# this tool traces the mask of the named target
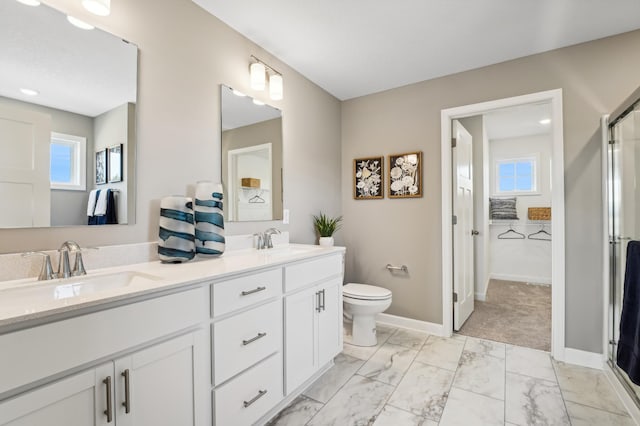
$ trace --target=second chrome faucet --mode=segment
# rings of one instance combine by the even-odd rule
[[[273,248],[272,235],[282,233],[278,229],[274,228],[270,228],[262,233],[255,233],[254,235],[257,239],[256,249],[260,250]]]

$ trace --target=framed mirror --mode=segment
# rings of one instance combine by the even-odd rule
[[[87,225],[93,223],[133,223],[135,208],[135,121],[138,50],[136,46],[116,36],[77,21],[46,5],[29,6],[14,0],[0,1],[0,149],[0,228],[16,228]],[[110,151],[120,148],[118,179],[109,179],[115,175],[109,169]],[[101,198],[106,196],[109,220],[99,217],[105,215],[90,202]]]
[[[258,221],[281,220],[283,208],[282,161],[282,114],[280,110],[256,101],[252,98],[223,85],[221,89],[222,134],[221,136],[222,180],[225,191],[224,213],[226,221]]]

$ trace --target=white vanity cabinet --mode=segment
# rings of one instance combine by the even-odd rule
[[[0,390],[7,391],[24,386],[32,389],[0,401],[0,425],[46,425],[57,426],[80,425],[114,425],[121,426],[142,425],[167,426],[182,425],[205,426],[208,418],[206,383],[209,370],[207,365],[208,333],[199,324],[207,318],[207,289],[203,287],[33,327],[0,336]],[[33,383],[48,382],[34,388]]]
[[[343,257],[341,253],[331,256],[285,266],[285,391],[287,395],[294,391],[342,351],[342,297]]]
[[[194,395],[194,378],[197,371],[194,361],[197,357],[199,339],[197,333],[190,333],[67,377],[0,403],[0,425],[6,426],[28,425],[101,426],[112,425],[123,426],[142,425],[167,426],[195,424],[195,419],[202,416],[195,412]]]
[[[282,277],[282,266],[271,270],[262,271],[213,284],[212,289],[212,313],[213,317],[212,332],[213,340],[212,355],[214,388],[213,393],[214,418],[216,426],[237,425],[250,425],[256,422],[283,399],[283,376],[282,353],[283,340]]]

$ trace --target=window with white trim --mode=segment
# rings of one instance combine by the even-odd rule
[[[50,146],[50,186],[52,189],[71,190],[77,190],[82,191],[86,190],[86,138],[78,136],[52,132]]]
[[[495,194],[534,194],[538,192],[538,183],[537,179],[538,173],[538,159],[536,156],[521,158],[496,160],[495,189]]]

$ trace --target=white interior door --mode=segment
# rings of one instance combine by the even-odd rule
[[[454,330],[459,330],[473,311],[474,307],[474,247],[473,236],[475,232],[473,228],[474,213],[473,208],[473,168],[472,135],[456,120],[452,120],[452,131],[455,141],[452,151],[453,173],[453,211],[457,221],[453,228],[453,242],[454,326]]]
[[[0,209],[0,227],[46,227],[50,225],[50,187],[49,168],[51,128],[51,118],[47,115],[26,110],[7,108],[0,108],[0,152],[4,153],[0,157],[0,200],[11,200],[11,207]]]

